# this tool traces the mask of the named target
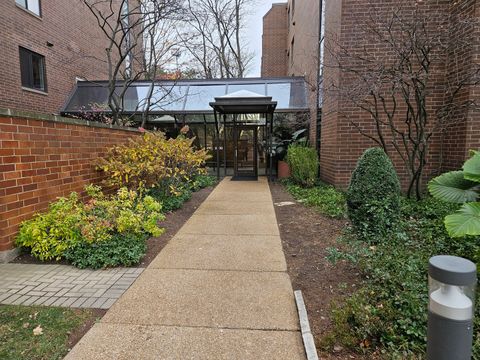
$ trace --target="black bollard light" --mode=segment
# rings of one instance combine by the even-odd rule
[[[459,257],[443,255],[429,258],[429,305],[427,339],[427,360],[471,360],[473,334],[474,298],[477,279],[476,272],[476,266],[472,261]]]

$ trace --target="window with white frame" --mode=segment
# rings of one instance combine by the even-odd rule
[[[18,5],[39,16],[41,16],[41,9],[40,0],[15,0],[17,5]]]

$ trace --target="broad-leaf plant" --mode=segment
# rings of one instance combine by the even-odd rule
[[[444,221],[447,231],[451,237],[462,237],[468,235],[480,235],[480,151],[472,151],[472,156],[464,163],[462,171],[453,171],[445,173],[431,180],[428,186],[430,193],[436,198],[447,202],[458,203],[463,203],[460,209],[453,214],[446,216]]]

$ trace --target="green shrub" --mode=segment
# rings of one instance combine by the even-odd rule
[[[345,195],[334,187],[330,185],[319,183],[315,186],[311,188],[304,188],[289,181],[285,182],[287,191],[297,200],[308,206],[312,206],[324,215],[334,218],[340,218],[344,217],[346,208],[345,203]]]
[[[191,188],[193,191],[197,191],[204,188],[214,186],[218,180],[214,177],[209,175],[199,175],[194,178],[194,179],[191,184]]]
[[[373,243],[376,243],[395,233],[398,224],[400,209],[400,186],[397,174],[390,160],[383,150],[379,148],[370,148],[361,156],[353,173],[347,193],[347,202],[348,216],[357,234],[363,239]]]
[[[104,252],[112,246],[111,242],[118,244],[124,234],[126,239],[143,238],[148,235],[155,236],[161,235],[164,230],[158,226],[158,222],[164,219],[161,209],[161,204],[149,196],[141,196],[138,192],[124,188],[119,189],[115,195],[109,196],[104,195],[98,186],[90,185],[86,187],[90,200],[85,204],[81,202],[76,193],[72,193],[68,198],[61,198],[50,205],[49,209],[46,213],[36,215],[33,219],[22,223],[16,242],[17,246],[29,248],[33,256],[41,260],[60,259],[70,253],[70,258],[75,258],[75,263],[81,263],[77,255],[72,255],[71,250],[76,249],[74,254],[87,254],[83,249],[99,247]],[[126,248],[132,245],[132,250],[135,254],[139,254],[137,242],[125,241],[122,246]],[[85,261],[89,264],[93,263],[91,259]],[[129,265],[128,261],[122,265]],[[106,262],[102,260],[100,264]]]
[[[186,186],[181,187],[177,189],[176,194],[168,194],[160,188],[153,188],[148,190],[148,194],[154,198],[154,199],[162,204],[162,209],[165,213],[173,211],[179,209],[187,201],[192,197],[192,191]]]
[[[130,233],[137,235],[148,234],[156,237],[161,235],[164,230],[158,226],[158,222],[164,219],[164,215],[161,212],[162,208],[161,204],[152,197],[147,195],[142,197],[138,192],[124,188],[119,189],[115,196],[105,196],[102,192],[100,187],[91,185],[87,186],[87,192],[91,199],[85,206],[87,218],[87,227],[83,226],[82,233],[87,241],[92,242],[97,242],[108,238],[99,238],[97,234],[99,230],[109,228],[114,233]]]
[[[64,251],[82,241],[81,226],[84,222],[85,216],[83,206],[78,199],[78,195],[74,192],[67,198],[61,198],[50,205],[48,211],[42,214],[36,214],[31,220],[25,221],[20,225],[19,233],[16,239],[16,246],[29,248],[33,256],[41,260],[49,260],[53,259],[58,260],[63,256]]]
[[[298,184],[303,186],[310,187],[314,185],[317,177],[318,165],[318,156],[317,151],[313,148],[302,145],[293,144],[289,146],[287,154],[287,161],[290,168],[292,180]]]
[[[139,263],[146,252],[146,242],[147,236],[143,234],[139,235],[135,235],[130,233],[120,234],[116,233],[109,240],[89,243],[85,242],[79,243],[75,246],[66,250],[64,257],[73,265],[79,268],[90,268],[94,269],[119,266],[131,266]]]
[[[127,144],[115,146],[109,149],[105,157],[100,158],[96,163],[97,168],[105,172],[107,176],[106,185],[121,187],[127,187],[137,189],[141,188],[160,187],[169,194],[176,194],[178,187],[191,181],[198,175],[207,173],[204,165],[209,156],[205,150],[195,150],[192,146],[194,139],[188,139],[181,135],[176,138],[168,139],[160,132],[149,132],[130,140]]]

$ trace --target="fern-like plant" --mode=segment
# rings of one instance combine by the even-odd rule
[[[435,178],[429,182],[428,187],[431,194],[436,198],[447,202],[458,203],[463,203],[462,207],[455,213],[445,217],[445,225],[448,232],[451,237],[462,237],[467,235],[480,236],[480,151],[472,151],[472,157],[465,162],[462,171],[453,171],[445,173]]]

